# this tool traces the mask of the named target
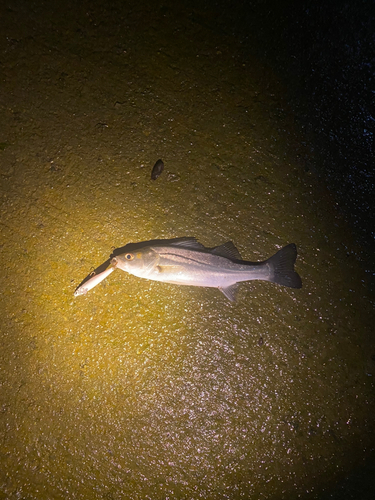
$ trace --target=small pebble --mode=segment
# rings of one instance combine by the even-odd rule
[[[155,180],[160,176],[164,169],[164,164],[162,160],[160,158],[155,164],[152,170],[151,177],[152,180]]]

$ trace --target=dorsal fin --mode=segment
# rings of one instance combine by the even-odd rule
[[[169,240],[169,244],[173,246],[175,246],[192,249],[193,250],[197,250],[201,251],[206,250],[206,247],[202,244],[197,241],[195,237],[180,237],[182,238],[178,238],[171,240]]]
[[[210,250],[210,253],[217,255],[234,260],[241,260],[241,256],[238,250],[235,246],[230,240],[222,245],[215,247],[214,248]]]

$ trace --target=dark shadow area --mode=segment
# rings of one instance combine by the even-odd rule
[[[301,1],[269,2],[234,2],[222,0],[223,15],[219,17],[224,31],[235,33],[240,39],[244,59],[256,50],[259,57],[275,71],[287,90],[288,100],[295,114],[298,129],[305,135],[307,155],[301,159],[306,170],[310,170],[319,175],[333,194],[339,209],[354,229],[364,249],[364,255],[360,256],[373,286],[375,243],[375,181],[374,156],[375,111],[374,106],[375,38],[375,4],[369,1],[349,2],[330,1],[326,2]]]
[[[374,491],[375,459],[373,455],[372,459],[367,460],[364,464],[353,469],[351,474],[334,485],[323,494],[319,495],[319,500],[372,500],[374,495]]]

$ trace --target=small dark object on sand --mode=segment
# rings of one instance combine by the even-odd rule
[[[152,180],[156,180],[161,174],[162,173],[164,168],[164,164],[162,160],[160,158],[155,164],[152,170],[151,177]]]

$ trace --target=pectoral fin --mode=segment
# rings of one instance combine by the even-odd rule
[[[236,298],[236,294],[238,290],[238,284],[236,283],[234,284],[224,288],[223,287],[219,287],[219,289],[231,302],[235,302]]]
[[[181,272],[183,269],[183,267],[179,266],[160,265],[159,265],[155,268],[157,272],[157,273],[161,274],[162,273],[167,273],[171,274],[171,273],[175,274]]]

